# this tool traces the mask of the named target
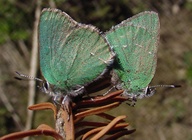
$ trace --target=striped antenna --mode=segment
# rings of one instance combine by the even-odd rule
[[[154,86],[149,86],[149,88],[155,88],[162,87],[173,88],[177,88],[182,86],[180,85],[156,85]]]
[[[19,77],[15,77],[15,79],[17,79],[17,80],[24,80],[24,79],[27,79],[27,80],[36,80],[37,81],[43,82],[43,80],[35,77],[29,76],[28,75],[25,75],[20,73],[16,71],[16,73]],[[24,78],[24,79],[23,79]]]
[[[169,88],[177,88],[182,86],[180,85],[157,85],[153,86],[148,86],[145,90],[145,97],[150,97],[155,94],[156,88],[162,87]]]

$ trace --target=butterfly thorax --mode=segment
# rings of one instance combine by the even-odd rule
[[[146,87],[141,89],[135,90],[124,90],[123,94],[122,95],[127,97],[131,99],[143,99],[141,98],[151,97],[153,94],[154,96],[154,94],[156,90],[156,88],[152,88],[148,86]],[[124,86],[123,89],[125,89]]]
[[[115,84],[115,88],[119,90],[124,90],[123,94],[122,95],[128,98],[133,99],[141,99],[145,97],[150,97],[155,93],[155,89],[154,88],[150,88],[149,86],[143,88],[136,86],[133,88],[129,88],[132,87],[131,82],[131,81],[127,80],[129,81],[123,81],[124,78],[121,77],[123,77],[123,73],[121,74],[115,72],[117,71],[113,70],[112,69],[111,74],[112,76],[111,81],[114,86]]]
[[[53,85],[46,81],[44,82],[43,83],[43,84],[41,88],[41,91],[49,95],[50,96],[51,96],[55,99],[53,100],[57,100],[57,101],[62,99],[63,98],[67,95],[68,96],[73,100],[75,97],[79,97],[83,95],[85,93],[85,89],[84,86],[79,86],[74,88],[70,90],[67,90],[56,87],[58,86]]]

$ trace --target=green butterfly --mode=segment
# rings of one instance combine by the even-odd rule
[[[104,34],[104,35],[108,42],[111,48],[115,52],[116,56],[114,63],[114,67],[112,71],[112,78],[111,80],[117,89],[123,89],[124,91],[123,95],[127,96],[129,98],[134,99],[152,96],[155,92],[157,87],[169,87],[173,88],[182,86],[178,85],[164,85],[148,86],[154,76],[156,68],[157,58],[157,52],[159,40],[160,24],[158,14],[155,12],[150,11],[146,11],[138,14],[122,22],[114,27],[109,31]]]
[[[43,83],[40,87],[41,91],[53,97],[55,102],[59,102],[62,101],[61,105],[65,103],[69,105],[72,100],[83,96],[86,92],[89,85],[93,85],[101,81],[110,70],[109,68],[114,60],[114,54],[111,50],[106,40],[96,27],[90,25],[80,24],[73,20],[70,16],[63,12],[57,9],[45,8],[42,12],[40,17],[39,26],[39,41],[40,63],[40,68],[45,81],[38,78],[35,78],[16,72],[19,76],[25,78],[39,81]],[[15,78],[21,80],[21,78],[17,77]],[[65,108],[68,109],[68,107]]]
[[[158,14],[154,12],[149,12],[147,11],[134,16],[122,22],[114,27],[109,31],[105,33],[105,37],[113,51],[115,52],[116,56],[114,64],[114,68],[112,72],[112,83],[115,84],[117,89],[124,89],[124,95],[128,96],[132,98],[142,98],[154,92],[154,88],[149,88],[148,86],[152,79],[155,73],[156,66],[157,60],[157,51],[159,39],[159,35],[160,25],[159,21]]]

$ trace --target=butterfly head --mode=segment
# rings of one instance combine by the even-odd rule
[[[123,95],[128,97],[130,99],[134,100],[141,99],[146,97],[150,97],[154,95],[156,92],[157,88],[161,87],[170,88],[177,88],[182,86],[180,85],[156,85],[154,86],[147,86],[146,88],[140,89],[142,90],[132,92],[125,90],[124,91]]]
[[[147,86],[145,89],[144,96],[142,97],[150,97],[154,95],[156,91],[156,89],[160,87],[171,88],[177,88],[182,86],[180,85],[157,85],[153,86]]]
[[[41,85],[38,85],[38,88],[43,92],[51,96],[55,96],[55,92],[53,90],[53,86],[47,81],[34,77],[33,77],[19,73],[20,72],[16,72],[16,73],[18,76],[19,77],[14,77],[18,80],[33,80],[37,81],[41,83]]]

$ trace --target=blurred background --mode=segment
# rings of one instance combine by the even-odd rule
[[[54,126],[52,111],[47,111],[31,112],[27,112],[27,105],[48,101],[49,97],[41,93],[33,81],[19,81],[14,79],[16,70],[27,75],[43,78],[40,72],[38,60],[38,51],[37,30],[38,18],[41,10],[46,7],[54,7],[66,12],[75,20],[82,23],[95,25],[102,31],[108,30],[113,26],[130,17],[140,12],[151,10],[159,13],[160,23],[161,21],[160,39],[158,53],[158,60],[156,73],[150,85],[167,84],[179,84],[183,87],[175,89],[167,89],[163,88],[159,89],[155,95],[150,98],[143,99],[138,101],[135,107],[131,107],[125,104],[118,107],[118,114],[115,114],[117,109],[110,111],[115,115],[128,115],[127,121],[134,128],[136,128],[136,132],[131,135],[124,137],[120,139],[142,140],[140,139],[155,140],[192,140],[192,90],[191,86],[192,82],[192,0],[147,0],[143,1],[137,0],[88,0],[90,1],[82,0],[31,0],[26,1],[20,0],[1,0],[0,3],[0,136],[32,127],[35,128],[40,124],[45,123]]]

